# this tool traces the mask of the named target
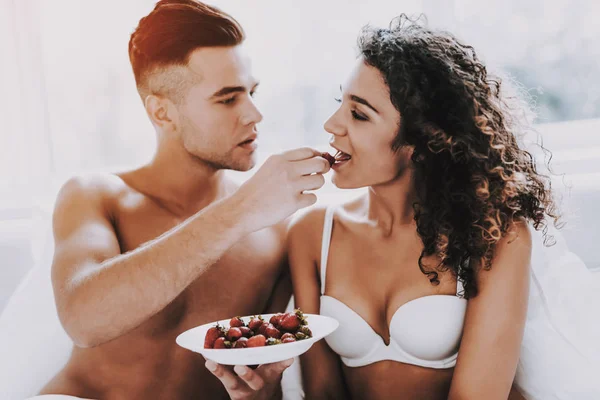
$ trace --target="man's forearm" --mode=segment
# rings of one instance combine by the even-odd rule
[[[80,279],[75,279],[67,308],[63,318],[78,345],[85,347],[91,347],[111,340],[133,329],[165,307],[218,260],[232,246],[251,231],[244,221],[244,211],[234,196],[211,205],[168,232],[130,252],[105,261],[92,272],[83,270]]]

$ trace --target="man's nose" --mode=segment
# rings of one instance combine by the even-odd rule
[[[263,118],[263,116],[256,106],[252,100],[250,100],[247,108],[244,114],[241,119],[241,123],[244,125],[257,124],[261,122]]]

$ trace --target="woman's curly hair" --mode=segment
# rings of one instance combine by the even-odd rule
[[[536,230],[547,229],[547,216],[559,221],[550,187],[550,179],[536,171],[535,161],[530,153],[520,148],[517,139],[531,127],[524,115],[527,106],[520,96],[509,96],[501,79],[488,73],[472,47],[461,43],[449,33],[430,30],[418,21],[401,14],[387,29],[365,27],[359,36],[358,47],[364,62],[380,71],[389,89],[391,101],[400,114],[399,131],[392,145],[394,151],[409,145],[413,150],[412,160],[414,164],[417,201],[414,205],[417,230],[424,245],[418,265],[434,284],[439,284],[438,273],[450,269],[463,281],[466,298],[473,298],[478,292],[474,268],[490,269],[496,245],[517,219],[530,222]],[[430,255],[437,255],[442,262],[434,268],[425,267],[423,259]],[[469,263],[470,258],[479,262]]]

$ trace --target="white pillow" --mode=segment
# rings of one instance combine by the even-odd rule
[[[60,324],[56,310],[50,276],[50,272],[54,246],[51,232],[50,213],[45,212],[35,234],[41,235],[39,243],[43,243],[43,246],[34,246],[36,264],[28,273],[14,293],[0,316],[0,395],[0,399],[23,399],[35,395],[67,363],[72,347],[72,343]]]

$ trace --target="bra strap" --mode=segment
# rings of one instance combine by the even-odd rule
[[[326,209],[324,221],[322,241],[321,256],[320,267],[321,289],[321,295],[323,295],[325,291],[326,274],[328,257],[332,233],[334,210],[334,206],[330,206]]]

